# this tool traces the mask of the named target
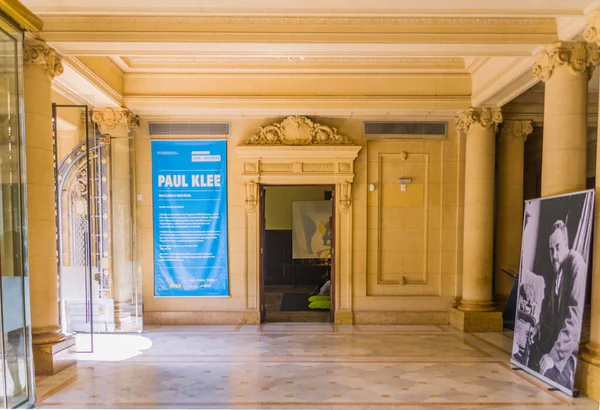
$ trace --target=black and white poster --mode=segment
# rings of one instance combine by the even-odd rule
[[[582,325],[593,223],[594,191],[590,190],[559,196],[526,201],[525,206],[519,283],[513,345],[511,362],[568,394],[572,394]]]

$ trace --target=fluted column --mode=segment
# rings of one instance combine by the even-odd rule
[[[532,121],[503,121],[497,145],[497,173],[496,228],[495,255],[495,293],[504,299],[508,299],[512,288],[512,279],[501,270],[502,267],[515,269],[518,273],[519,267],[523,221],[523,190],[524,168],[524,144],[528,135],[533,132]]]
[[[132,208],[135,204],[133,191],[135,174],[133,157],[135,149],[134,145],[135,141],[129,134],[139,128],[139,118],[127,108],[106,108],[93,110],[92,119],[97,125],[101,133],[107,137],[106,141],[109,147],[109,166],[107,167],[109,175],[110,209],[107,213],[107,217],[110,222],[110,251],[103,269],[110,269],[112,276],[112,295],[115,305],[115,322],[118,329],[125,330],[129,324],[133,324],[135,304],[136,284],[135,277],[136,273],[135,266],[136,261],[133,237],[135,213]]]
[[[597,147],[596,158],[597,158],[596,167],[595,189],[596,193],[595,200],[595,216],[594,237],[593,244],[594,248],[592,252],[593,258],[592,283],[590,325],[590,340],[581,352],[578,367],[578,380],[577,384],[583,394],[597,401],[600,401],[600,159],[600,147]],[[600,12],[596,12],[589,21],[589,23],[584,32],[584,38],[593,44],[600,45]]]
[[[499,109],[481,108],[470,108],[461,114],[457,121],[457,129],[466,135],[464,218],[463,261],[463,289],[462,300],[457,310],[452,308],[450,317],[452,325],[464,331],[501,331],[501,314],[494,312],[495,308],[492,296],[494,205],[495,140],[498,124],[502,122],[502,116]]]
[[[36,374],[53,374],[74,363],[73,353],[75,341],[73,337],[66,337],[61,331],[59,323],[56,248],[56,230],[53,160],[51,79],[63,72],[61,57],[43,41],[34,40],[26,43],[24,51],[24,88],[26,169],[27,177],[28,246],[32,334],[32,341]]]
[[[543,197],[572,192],[584,189],[586,185],[587,119],[587,102],[588,94],[587,85],[594,67],[600,62],[600,54],[595,47],[583,42],[557,42],[539,55],[532,73],[545,82],[544,113],[543,144],[541,193]]]

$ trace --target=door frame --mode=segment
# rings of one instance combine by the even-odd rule
[[[260,256],[258,277],[259,285],[259,290],[258,294],[259,298],[260,322],[261,324],[265,322],[266,315],[265,298],[265,282],[266,276],[265,271],[266,267],[265,258],[266,252],[264,251],[266,231],[266,187],[304,187],[308,186],[315,187],[331,187],[332,195],[331,201],[332,203],[332,215],[330,218],[330,227],[334,228],[330,233],[331,237],[330,279],[331,283],[330,297],[331,303],[329,318],[331,323],[335,323],[335,281],[334,277],[335,273],[335,257],[336,253],[335,248],[336,245],[335,240],[336,235],[334,229],[336,225],[335,221],[336,217],[335,210],[335,185],[327,184],[312,184],[310,185],[296,184],[274,185],[260,184],[258,189],[260,193],[259,206],[260,217],[259,218],[259,252]]]
[[[261,261],[260,246],[260,217],[263,205],[260,199],[260,185],[330,185],[334,187],[335,195],[335,235],[336,239],[335,266],[336,271],[334,319],[336,324],[351,324],[353,320],[352,307],[353,302],[352,253],[353,236],[352,227],[352,183],[354,179],[354,161],[362,147],[353,145],[242,145],[234,148],[241,161],[241,177],[245,216],[244,228],[246,233],[244,252],[245,319],[247,323],[260,323],[260,295],[261,289],[260,266]]]

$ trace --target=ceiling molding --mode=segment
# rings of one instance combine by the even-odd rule
[[[150,56],[131,56],[129,57],[113,57],[113,61],[121,67],[126,73],[158,73],[162,72],[193,73],[309,73],[443,73],[463,74],[467,72],[462,58],[421,58],[374,56],[367,57],[357,56],[340,56],[290,57],[286,58],[273,56],[211,57],[187,56],[174,57]]]
[[[41,31],[43,27],[43,21],[17,0],[2,0],[0,3],[0,10],[10,17],[15,22],[25,30],[30,31]]]
[[[367,97],[344,96],[326,97],[283,96],[279,97],[252,97],[242,96],[212,97],[147,95],[145,96],[127,96],[124,101],[127,107],[144,117],[192,117],[196,116],[213,117],[251,117],[287,115],[291,113],[295,115],[326,115],[350,117],[354,116],[383,118],[396,117],[451,119],[455,117],[456,113],[470,106],[470,96],[405,96],[383,97],[379,96]]]
[[[63,96],[74,104],[79,105],[86,105],[90,106],[95,104],[95,99],[87,99],[80,95],[77,91],[70,88],[67,84],[56,81],[52,81],[52,90],[56,91],[59,94]]]
[[[508,87],[517,79],[524,75],[532,77],[532,85],[538,82],[531,73],[531,68],[534,62],[533,57],[518,57],[511,60],[501,60],[498,58],[490,58],[483,67],[478,70],[473,76],[473,85],[474,85],[472,97],[474,106],[491,105],[497,105],[500,101],[494,101],[495,96],[501,91]]]
[[[118,105],[122,105],[123,95],[110,85],[101,77],[93,71],[76,57],[65,57],[63,60],[63,64],[67,64],[80,75],[82,76],[96,88],[100,94],[102,94],[101,100],[108,98]]]
[[[70,99],[77,99],[80,101],[85,101],[88,105],[101,107],[106,106],[121,106],[123,103],[123,96],[106,83],[101,77],[97,75],[81,62],[75,58],[63,58],[63,64],[64,70],[63,74],[54,78],[53,85],[56,90]]]

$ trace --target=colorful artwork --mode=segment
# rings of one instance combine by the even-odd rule
[[[294,201],[292,204],[292,237],[293,259],[326,259],[331,257],[331,243],[330,220],[332,213],[332,205],[330,201]]]

